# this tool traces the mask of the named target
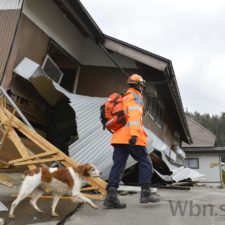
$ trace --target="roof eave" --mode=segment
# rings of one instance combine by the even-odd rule
[[[182,147],[182,149],[183,149],[185,153],[191,153],[195,154],[194,153],[215,154],[219,153],[221,154],[225,154],[225,147],[213,147],[204,146],[200,147]]]
[[[190,144],[194,143],[193,142],[190,132],[187,122],[182,102],[181,97],[176,79],[175,74],[172,63],[170,60],[167,70],[166,69],[165,74],[167,81],[169,87],[173,98],[175,103],[175,104],[178,114],[186,139],[186,143]]]
[[[77,26],[78,26],[78,29],[81,29],[83,34],[87,34],[86,35],[91,37],[97,42],[98,42],[104,38],[104,35],[100,28],[98,26],[85,8],[79,0],[73,1],[75,0],[66,0],[68,1],[60,0],[53,0],[58,6],[73,23]]]

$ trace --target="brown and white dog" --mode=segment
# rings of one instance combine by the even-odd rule
[[[96,208],[98,207],[92,201],[83,195],[80,191],[81,186],[83,177],[99,177],[101,173],[94,165],[90,164],[83,164],[74,169],[71,167],[65,168],[67,167],[54,168],[42,167],[31,170],[25,171],[25,178],[22,183],[19,193],[17,197],[13,202],[10,209],[9,216],[10,218],[14,218],[14,211],[17,205],[29,195],[32,194],[30,202],[33,207],[39,212],[43,212],[37,205],[37,201],[43,194],[46,189],[50,190],[53,194],[53,199],[51,215],[54,216],[59,216],[55,211],[55,209],[61,196],[65,194],[68,194],[72,196],[74,201],[77,200],[88,203],[91,207]]]

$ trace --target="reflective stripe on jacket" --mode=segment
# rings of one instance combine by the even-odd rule
[[[133,135],[137,136],[137,141],[136,145],[145,146],[146,146],[147,142],[147,135],[143,129],[142,119],[143,113],[143,98],[141,94],[136,90],[133,88],[128,88],[127,93],[123,99],[125,113],[126,111],[128,116],[128,121],[126,125],[113,133],[112,135],[112,139],[111,143],[114,144],[128,144],[130,139]]]

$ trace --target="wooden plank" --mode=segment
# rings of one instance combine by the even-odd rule
[[[6,128],[4,132],[4,134],[1,141],[0,147],[2,147],[4,144],[5,138],[6,138],[9,131],[12,127],[11,125],[13,117],[15,116],[15,109],[14,109],[12,114],[10,118],[8,123],[6,124],[8,125],[4,125]]]
[[[8,132],[8,136],[11,141],[15,144],[15,146],[20,154],[23,158],[29,157],[30,155],[27,150],[27,148],[26,148],[17,134],[14,129],[12,129]],[[32,165],[28,165],[29,170],[30,169],[33,169],[37,167],[35,166],[31,164]],[[28,162],[33,162],[29,160]]]
[[[90,199],[95,200],[99,200],[100,201],[104,200],[105,196],[106,195],[100,194],[93,194],[81,193],[83,194]]]
[[[64,160],[64,158],[62,157],[57,157],[59,158],[56,158],[52,159],[54,158],[43,159],[39,159],[30,161],[30,160],[27,162],[28,161],[15,163],[12,165],[17,166],[28,165],[35,164],[39,164],[49,162],[51,162],[55,160],[58,161]]]
[[[12,164],[25,161],[33,159],[40,158],[46,156],[48,156],[53,155],[58,153],[56,152],[46,152],[44,153],[36,154],[33,156],[28,157],[24,158],[17,159],[9,161],[9,164]]]
[[[93,186],[91,187],[81,188],[81,191],[86,191],[97,190],[99,188],[96,186],[97,187]]]

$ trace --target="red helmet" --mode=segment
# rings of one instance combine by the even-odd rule
[[[140,85],[144,87],[146,83],[146,82],[140,75],[136,74],[132,74],[128,79],[127,83],[130,84]]]

